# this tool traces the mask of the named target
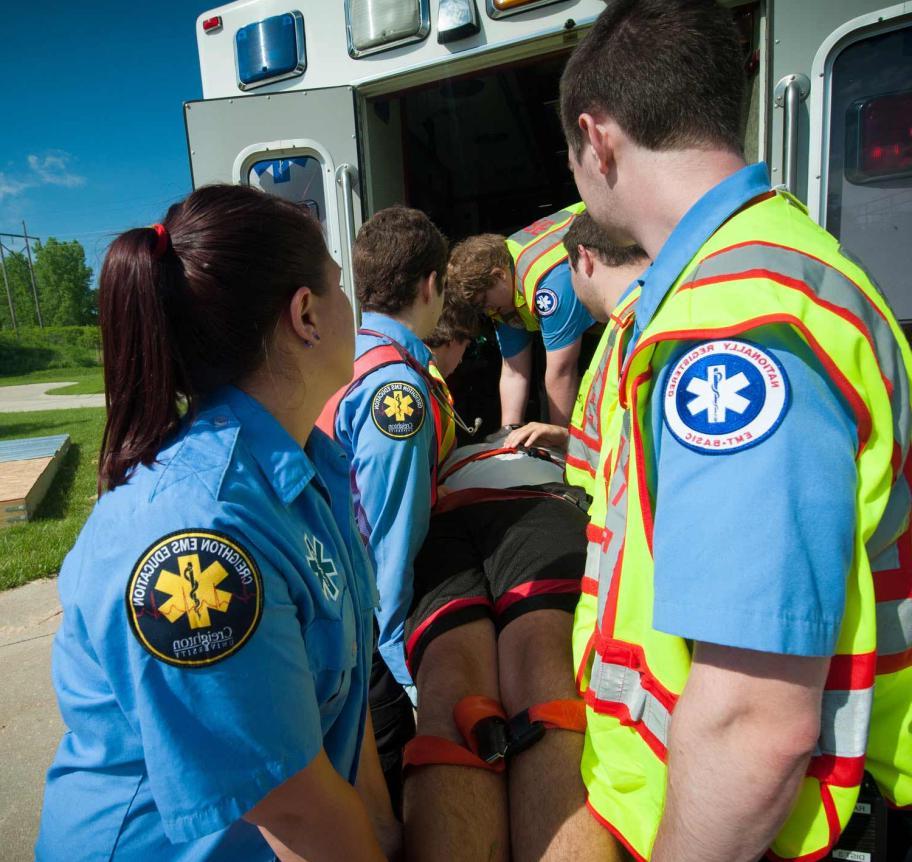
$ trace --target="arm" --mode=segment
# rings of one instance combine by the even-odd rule
[[[373,728],[371,714],[368,709],[357,778],[355,787],[367,811],[373,826],[374,832],[387,858],[396,860],[401,855],[402,841],[402,827],[394,815],[387,786],[380,765]]]
[[[538,445],[566,449],[569,437],[567,428],[562,426],[537,422],[531,422],[509,433],[504,442],[505,447],[531,446]]]
[[[750,862],[759,859],[772,842],[790,812],[819,734],[821,699],[830,659],[780,655],[697,643],[690,676],[674,712],[668,748],[668,780],[665,808],[651,859],[657,862]]]
[[[547,353],[547,362],[545,374],[545,386],[548,399],[549,417],[553,424],[565,427],[569,424],[578,390],[579,384],[577,365],[581,344],[581,337],[569,345]]]
[[[339,415],[346,429],[350,429],[359,516],[375,566],[380,603],[377,613],[380,652],[398,682],[404,685],[412,683],[403,656],[404,623],[413,597],[413,563],[426,535],[431,509],[431,486],[430,463],[437,453],[431,451],[434,444],[434,425],[431,405],[422,381],[400,365],[390,365],[365,379],[354,398],[343,406],[347,413]],[[405,436],[390,437],[381,430],[372,414],[372,401],[381,388],[395,381],[404,381],[422,394],[423,416],[413,412],[408,418],[419,427]]]
[[[385,858],[377,842],[368,813],[356,790],[336,773],[322,749],[310,764],[270,793],[245,815],[245,819],[257,825],[280,862],[323,862],[357,860],[381,860]]]
[[[502,426],[523,423],[525,410],[528,399],[531,374],[532,358],[532,347],[529,343],[517,354],[503,358],[500,382],[500,393],[502,410],[501,421]]]

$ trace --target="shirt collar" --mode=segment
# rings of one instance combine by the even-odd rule
[[[405,348],[418,362],[427,368],[432,356],[431,351],[408,327],[396,320],[386,315],[375,312],[364,312],[362,316],[361,329],[368,329],[379,333],[397,342]]]
[[[639,280],[642,290],[636,312],[635,337],[647,327],[669,290],[687,265],[718,228],[737,211],[754,198],[770,190],[770,182],[766,164],[762,162],[743,168],[708,191],[692,206],[678,223],[652,264]]]
[[[283,503],[287,505],[299,496],[318,471],[311,458],[281,425],[276,418],[255,399],[233,386],[227,386],[218,390],[206,404],[206,410],[216,412],[221,405],[229,408],[240,424],[242,437],[246,446]],[[319,460],[327,455],[324,444],[330,442],[321,440],[313,445],[308,440],[308,447]]]

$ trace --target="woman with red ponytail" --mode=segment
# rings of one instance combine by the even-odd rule
[[[295,205],[246,187],[214,186],[200,189],[170,209],[160,224],[128,231],[113,241],[104,264],[99,289],[108,412],[99,464],[99,501],[63,566],[58,584],[65,615],[54,645],[53,673],[60,709],[68,728],[49,771],[37,852],[37,859],[219,860],[378,860],[396,849],[399,833],[386,794],[366,711],[375,595],[372,573],[352,517],[347,463],[340,449],[313,426],[328,397],[351,378],[354,343],[352,311],[317,223]]]

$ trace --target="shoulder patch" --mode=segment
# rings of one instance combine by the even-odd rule
[[[664,386],[664,420],[671,433],[684,445],[696,451],[708,454],[725,454],[758,445],[778,428],[789,407],[790,386],[784,369],[769,352],[750,342],[738,340],[716,340],[702,343],[689,350],[669,369]]]
[[[418,433],[423,423],[426,410],[424,395],[414,386],[404,381],[397,381],[384,384],[377,389],[371,399],[371,415],[376,426],[385,435],[393,439],[407,439]]]
[[[538,289],[535,295],[535,304],[539,317],[548,317],[555,313],[559,307],[559,298],[557,294],[553,289],[547,287],[543,287]]]
[[[157,659],[172,665],[189,668],[211,665],[237,652],[250,638],[260,622],[263,608],[263,590],[262,577],[251,556],[238,542],[223,534],[208,530],[188,529],[164,536],[146,550],[133,568],[126,591],[126,610],[133,633],[142,646]]]

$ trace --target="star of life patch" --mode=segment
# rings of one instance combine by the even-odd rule
[[[559,298],[556,292],[550,288],[543,287],[538,289],[535,295],[535,303],[537,311],[540,317],[549,317],[557,311],[559,306]]]
[[[758,444],[775,432],[787,412],[790,398],[790,385],[784,368],[769,352],[750,342],[741,340],[717,340],[701,343],[686,351],[669,370],[665,380],[663,399],[664,422],[677,440],[692,450],[708,454],[725,454],[745,449]]]
[[[127,613],[132,632],[145,650],[158,659],[172,665],[188,668],[211,665],[237,652],[252,636],[261,619],[263,607],[262,577],[251,555],[238,543],[228,536],[211,530],[189,529],[169,534],[156,541],[140,556],[130,576],[125,596]]]
[[[417,434],[423,424],[425,413],[425,399],[417,388],[403,381],[397,381],[381,385],[371,398],[371,415],[376,426],[384,435],[397,440],[407,439]]]

